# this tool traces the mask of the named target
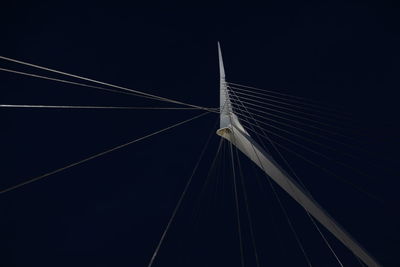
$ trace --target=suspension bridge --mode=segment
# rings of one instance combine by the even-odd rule
[[[158,102],[162,102],[175,105],[170,107],[160,106],[100,106],[70,105],[42,105],[1,103],[0,108],[7,109],[122,109],[133,110],[199,110],[203,113],[182,121],[77,161],[46,173],[27,179],[20,183],[6,188],[0,188],[0,194],[8,193],[73,167],[95,159],[104,155],[191,122],[209,114],[218,114],[218,129],[216,133],[222,138],[216,154],[220,153],[222,145],[228,146],[230,157],[225,159],[232,167],[233,191],[234,191],[240,255],[240,263],[242,267],[247,266],[244,250],[244,240],[241,222],[242,218],[240,210],[239,185],[243,183],[242,170],[238,151],[262,171],[273,189],[276,185],[282,189],[303,208],[312,225],[320,235],[339,267],[344,265],[319,226],[326,229],[354,255],[362,266],[382,266],[379,262],[349,233],[315,199],[279,151],[282,149],[291,150],[282,144],[272,140],[269,136],[276,135],[287,143],[292,143],[319,155],[319,152],[307,146],[286,136],[293,136],[299,139],[323,146],[328,149],[335,149],[330,146],[317,141],[319,137],[334,142],[344,143],[332,137],[332,133],[345,137],[340,131],[335,131],[330,123],[321,122],[320,118],[327,114],[334,116],[346,116],[344,112],[339,112],[333,107],[328,107],[301,97],[289,95],[231,82],[226,78],[221,49],[218,43],[220,82],[219,86],[220,94],[220,107],[207,107],[104,82],[11,58],[0,56],[1,60],[63,76],[65,79],[48,76],[7,68],[0,68],[0,71],[12,74],[45,80],[114,93],[130,95]],[[155,247],[147,266],[151,267],[155,262],[171,227],[186,197],[205,150],[203,149],[196,164],[162,233]],[[253,249],[256,266],[268,266],[267,263],[260,264],[251,217],[248,207],[246,192],[242,195],[246,202],[246,217]],[[309,266],[313,266],[284,209],[291,230],[294,234],[306,261]],[[280,164],[268,150],[266,143],[270,143],[273,148],[287,165],[288,170]],[[318,138],[310,138],[299,133],[315,134]],[[271,129],[286,133],[286,135],[279,135]],[[66,78],[73,78],[81,82],[72,81]],[[208,148],[209,140],[203,148]],[[312,110],[318,110],[316,115]]]

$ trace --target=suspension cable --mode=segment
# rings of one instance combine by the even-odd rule
[[[14,190],[23,186],[37,181],[45,178],[49,176],[60,172],[83,163],[99,157],[129,145],[148,138],[155,135],[173,128],[203,116],[210,112],[206,112],[191,118],[175,124],[157,131],[141,137],[128,142],[128,143],[123,144],[107,150],[93,155],[82,160],[75,162],[63,167],[44,174],[30,179],[18,184],[8,188],[1,190],[0,193],[1,194]]]
[[[93,79],[87,78],[82,76],[76,75],[45,67],[14,59],[2,56],[0,56],[0,59],[32,67],[44,70],[51,72],[60,74],[79,79],[99,84],[115,88],[145,96],[154,98],[155,99],[161,101],[173,103],[187,106],[194,107],[205,110],[208,110],[208,108],[195,105],[176,100],[147,93],[137,90],[132,89],[125,87],[112,84],[103,82]]]
[[[214,132],[212,131],[201,152],[192,172],[177,203],[177,204],[174,209],[165,229],[164,230],[158,243],[147,267],[151,267],[152,266],[157,255],[165,238],[172,223],[179,209],[191,183],[205,152],[211,139],[211,138],[214,134]]]
[[[0,104],[0,108],[34,108],[55,109],[107,109],[140,110],[198,110],[198,108],[182,107],[148,107],[142,106],[144,107],[137,106],[139,107],[125,106],[82,106],[60,105],[62,106],[56,105],[35,105],[15,104]]]

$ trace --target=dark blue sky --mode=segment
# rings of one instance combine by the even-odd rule
[[[231,1],[213,3],[175,2],[167,1],[140,3],[51,1],[47,2],[11,2],[2,4],[0,55],[6,56],[115,84],[207,107],[218,107],[218,74],[217,41],[221,41],[228,81],[279,91],[342,107],[352,116],[350,121],[335,120],[335,124],[344,126],[346,135],[354,136],[359,147],[369,153],[357,152],[357,159],[344,156],[350,149],[334,145],[338,152],[322,151],[343,164],[325,160],[289,144],[288,146],[340,176],[341,180],[321,172],[290,153],[283,153],[316,199],[385,266],[400,266],[397,255],[400,250],[398,178],[399,173],[397,152],[399,148],[398,99],[400,64],[399,5],[388,1],[320,1],[316,2],[286,1],[258,3]],[[210,133],[215,131],[216,114],[211,114],[198,120],[0,196],[0,266],[146,266],[174,207]],[[0,190],[196,115],[199,111],[63,110],[1,109],[0,154]],[[195,176],[193,184],[153,266],[240,266],[229,159],[221,156],[205,187],[204,183],[220,139],[215,134]],[[242,158],[261,266],[307,266],[275,198],[264,177],[246,159]],[[0,73],[0,104],[166,106],[164,103],[4,73]],[[335,261],[298,205],[278,189],[278,193],[287,209],[314,266],[338,266]],[[255,266],[245,213],[242,211],[246,266]],[[354,257],[332,237],[326,234],[345,266],[358,266]],[[0,67],[33,72],[44,75],[48,73],[2,61]],[[373,199],[355,188],[366,190],[380,200]],[[243,194],[239,205],[244,209]]]

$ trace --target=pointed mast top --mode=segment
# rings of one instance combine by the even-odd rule
[[[231,106],[228,94],[227,85],[225,79],[225,72],[224,68],[220,44],[218,41],[218,51],[219,61],[220,83],[220,128],[223,128],[228,127],[231,123],[230,114],[230,108]]]
[[[222,79],[225,80],[225,73],[223,61],[221,49],[219,41],[218,43],[218,47],[219,63],[220,77],[221,81]]]
[[[232,104],[230,98],[230,93],[225,78],[225,72],[220,44],[218,41],[219,68],[220,72],[220,129],[231,127],[234,125],[244,132],[247,133],[247,132],[240,123],[237,117],[234,113],[232,109]]]

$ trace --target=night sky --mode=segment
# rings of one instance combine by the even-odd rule
[[[338,151],[327,151],[311,145],[334,160],[328,160],[276,138],[288,147],[339,176],[330,176],[287,151],[281,151],[313,196],[384,266],[400,266],[399,163],[398,92],[400,88],[400,6],[394,1],[319,1],[315,2],[283,1],[256,3],[233,1],[219,1],[214,3],[165,1],[142,3],[48,1],[10,2],[1,4],[0,28],[1,32],[0,55],[206,107],[217,107],[219,99],[217,40],[221,42],[228,81],[306,98],[345,111],[347,119],[329,119],[326,123],[341,126],[357,150],[320,140],[325,145],[332,145]],[[0,195],[0,267],[51,266],[147,266],[161,235],[210,134],[212,138],[181,207],[152,266],[241,266],[229,147],[225,142],[214,166],[210,168],[220,142],[216,132],[218,114],[209,114],[194,121],[10,192]],[[40,175],[200,114],[197,110],[75,110],[0,108],[0,155],[0,190]],[[260,170],[255,169],[249,160],[240,155],[260,266],[308,266],[273,192]],[[171,107],[176,105],[122,94],[118,94],[0,72],[0,104],[82,105]],[[287,211],[313,266],[339,266],[300,206],[276,186],[276,192]],[[239,201],[246,266],[256,266],[245,209],[244,192],[239,191]],[[327,232],[322,230],[345,266],[361,266],[352,254]],[[60,78],[65,77],[1,60],[0,67]],[[357,157],[345,156],[353,150]],[[297,142],[308,145],[303,139]]]

